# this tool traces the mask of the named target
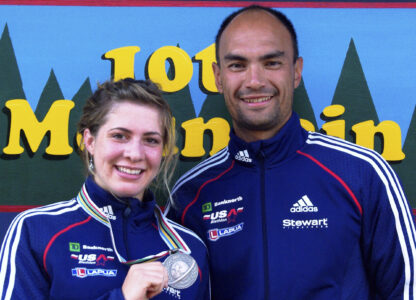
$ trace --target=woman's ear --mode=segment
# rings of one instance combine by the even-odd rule
[[[86,148],[90,155],[94,156],[95,138],[91,133],[89,129],[85,129],[83,135],[83,140],[85,148]]]

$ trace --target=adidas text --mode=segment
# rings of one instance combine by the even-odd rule
[[[303,206],[299,206],[297,207],[292,207],[290,210],[291,213],[302,212],[318,212],[318,208],[317,207]]]

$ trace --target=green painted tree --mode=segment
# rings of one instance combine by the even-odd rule
[[[379,122],[378,117],[362,67],[353,39],[351,39],[344,63],[342,69],[333,98],[332,104],[339,104],[345,106],[345,113],[340,117],[346,121],[345,135],[345,139],[352,142],[355,142],[355,136],[351,130],[352,126],[358,123],[369,120],[373,120],[376,126]],[[381,138],[376,134],[374,146],[376,151],[381,152]]]
[[[86,101],[92,94],[90,80],[86,79],[78,91],[73,97],[72,100],[75,104],[74,108],[71,111],[69,121],[69,131],[68,136],[70,144],[74,150],[74,151],[69,158],[71,166],[68,171],[72,173],[68,175],[73,179],[70,184],[74,187],[69,190],[75,190],[79,188],[84,180],[87,173],[84,165],[80,156],[80,151],[77,142],[77,125],[79,121],[82,114],[82,110],[84,106]]]
[[[416,107],[415,107],[407,133],[407,134],[403,148],[403,152],[405,153],[405,159],[399,163],[392,164],[392,166],[399,176],[402,182],[407,198],[410,203],[412,207],[416,207],[416,187],[415,183],[416,173],[416,116]]]
[[[9,33],[8,26],[6,25],[0,39],[0,100],[2,105],[6,101],[12,99],[25,99],[22,82],[15,55]]]
[[[83,169],[78,155],[74,152],[69,155],[53,156],[46,154],[46,149],[49,145],[50,141],[50,133],[47,133],[44,137],[36,152],[34,154],[26,143],[25,152],[29,153],[29,157],[21,157],[28,165],[28,171],[31,176],[26,180],[31,187],[26,193],[30,193],[29,197],[32,203],[27,204],[42,204],[70,199],[75,196],[83,180]],[[45,86],[42,92],[37,106],[35,112],[36,117],[39,122],[42,122],[53,104],[57,100],[65,100],[56,77],[52,70]]]
[[[318,128],[314,112],[308,96],[304,82],[302,77],[301,82],[294,92],[293,106],[293,110],[298,114],[301,119],[303,119],[307,120],[312,123],[315,129],[315,131],[318,131]]]
[[[0,146],[2,150],[8,143],[10,123],[10,111],[5,107],[5,103],[9,100],[16,99],[26,99],[23,89],[22,82],[15,55],[9,33],[8,27],[6,24],[0,40],[0,104],[2,108],[2,113],[0,119]],[[0,189],[2,196],[0,199],[0,204],[10,204],[14,203],[15,196],[21,189],[22,181],[20,175],[26,171],[26,166],[20,162],[20,155],[11,156],[2,154],[0,161],[0,175],[1,185]]]

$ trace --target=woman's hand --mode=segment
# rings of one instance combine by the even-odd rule
[[[162,290],[168,286],[168,274],[166,268],[159,262],[146,262],[148,263],[137,264],[131,266],[125,279],[122,287],[122,291],[123,295],[126,300],[146,300],[151,298],[159,294]]]

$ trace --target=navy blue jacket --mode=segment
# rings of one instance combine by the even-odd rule
[[[415,228],[412,216],[398,179],[388,164],[374,151],[352,144],[340,139],[306,131],[301,127],[298,116],[294,113],[283,128],[272,139],[246,143],[232,133],[228,147],[198,165],[180,178],[173,189],[174,204],[167,212],[169,216],[196,232],[206,243],[210,254],[212,293],[213,299],[288,299],[292,300],[343,299],[415,299]]]
[[[0,255],[0,299],[109,299],[113,300],[124,299],[120,289],[130,266],[119,262],[112,244],[109,228],[92,217],[80,204],[79,200],[76,198],[69,201],[54,204],[26,211],[17,216],[10,226],[3,243]],[[129,206],[116,200],[111,194],[97,186],[92,179],[88,178],[85,185],[90,197],[111,222],[117,250],[127,260],[142,258],[169,249],[159,235],[154,214],[155,202],[150,192],[142,203],[135,198],[123,199],[129,202]],[[168,220],[169,223],[191,249],[191,255],[197,262],[199,269],[199,277],[191,287],[183,290],[177,290],[169,287],[153,299],[209,299],[209,274],[206,247],[194,233]]]

